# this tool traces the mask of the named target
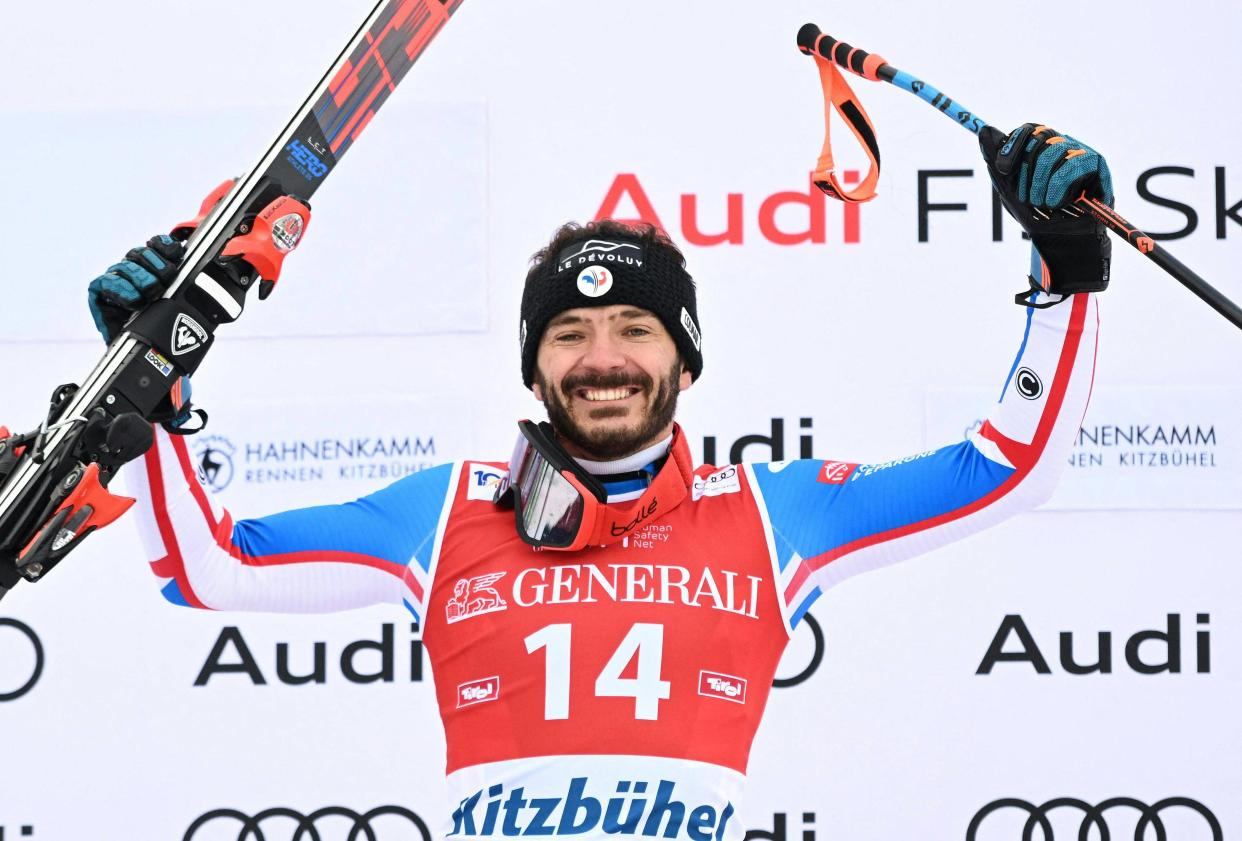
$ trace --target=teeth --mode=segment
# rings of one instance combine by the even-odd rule
[[[623,399],[629,396],[629,390],[622,388],[616,388],[612,389],[588,389],[584,391],[585,398],[590,401],[606,401]]]

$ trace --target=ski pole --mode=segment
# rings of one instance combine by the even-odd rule
[[[854,47],[823,32],[814,23],[807,23],[798,31],[797,44],[800,51],[832,62],[842,69],[872,81],[885,81],[917,96],[977,136],[988,124],[975,113],[968,110],[930,84],[894,67],[880,56]],[[1088,197],[1084,192],[1072,204],[1088,213],[1163,269],[1235,326],[1242,328],[1242,308],[1176,258],[1146,234],[1102,201]]]

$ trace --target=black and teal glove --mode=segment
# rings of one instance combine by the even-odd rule
[[[980,145],[991,179],[1007,211],[1025,228],[1049,272],[1047,291],[1059,295],[1101,291],[1108,286],[1111,254],[1111,246],[1106,227],[1072,203],[1084,193],[1111,206],[1114,200],[1110,170],[1104,158],[1091,147],[1042,125],[1027,123],[1007,135],[989,126],[980,133]],[[1033,286],[1044,286],[1042,277],[1031,277]]]
[[[182,242],[168,235],[156,235],[141,247],[130,250],[122,262],[110,266],[106,273],[94,279],[88,286],[88,305],[95,324],[105,341],[109,343],[122,331],[125,324],[132,316],[160,298],[175,278],[185,250]],[[166,397],[147,420],[163,423],[171,431],[188,430],[188,425],[194,416],[190,403],[191,389],[189,377],[183,376],[177,392],[180,400]]]
[[[124,261],[109,267],[106,273],[94,279],[88,286],[88,305],[96,326],[107,344],[122,331],[124,325],[132,315],[161,297],[168,286],[174,280],[184,253],[184,244],[168,235],[159,235],[150,239],[145,246],[129,250]]]

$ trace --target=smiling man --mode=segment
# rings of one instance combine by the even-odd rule
[[[736,817],[750,749],[781,654],[800,619],[826,586],[942,545],[1038,504],[1051,491],[1076,433],[1091,389],[1097,324],[1095,293],[1108,285],[1108,240],[1094,220],[1056,212],[1083,189],[1112,200],[1107,166],[1092,149],[1030,123],[1009,136],[984,136],[985,158],[1004,202],[1032,235],[1034,251],[1018,358],[997,363],[1002,395],[970,440],[872,465],[840,460],[694,467],[684,433],[674,422],[677,399],[700,375],[704,362],[694,286],[679,251],[661,232],[606,221],[564,228],[531,261],[521,305],[521,365],[523,380],[547,409],[549,423],[523,422],[511,460],[460,462],[422,471],[354,502],[237,521],[213,505],[198,480],[184,438],[159,432],[156,445],[136,469],[144,537],[165,596],[176,604],[225,610],[325,612],[387,602],[402,604],[421,621],[446,735],[451,802],[443,832],[454,838],[544,835],[737,841],[746,830]],[[105,334],[175,271],[179,247],[159,238],[92,284],[92,307]]]

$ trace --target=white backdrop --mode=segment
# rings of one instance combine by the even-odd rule
[[[233,471],[219,494],[238,517],[356,496],[409,469],[463,457],[504,458],[518,417],[539,412],[518,378],[516,311],[527,259],[563,220],[592,218],[616,184],[638,185],[674,238],[725,231],[729,203],[740,204],[740,242],[685,247],[699,290],[707,367],[683,402],[682,419],[699,454],[710,436],[722,461],[738,437],[782,429],[786,455],[809,433],[815,457],[879,461],[963,436],[999,389],[1020,336],[1023,312],[1008,302],[1025,281],[1026,249],[1010,219],[995,243],[988,184],[971,137],[904,92],[858,80],[855,86],[877,127],[885,163],[879,199],[861,208],[853,237],[840,204],[826,203],[825,241],[783,246],[766,238],[759,208],[774,193],[803,190],[821,142],[821,97],[812,64],[792,44],[807,19],[924,77],[1004,129],[1031,119],[1074,133],[1109,156],[1122,213],[1153,232],[1177,231],[1189,217],[1142,197],[1139,185],[1194,212],[1195,231],[1165,245],[1238,301],[1242,224],[1226,212],[1242,198],[1241,115],[1232,100],[1242,8],[1235,3],[958,4],[949,12],[903,3],[604,2],[468,0],[315,201],[310,233],[272,297],[227,331],[194,382]],[[781,839],[963,838],[972,819],[995,800],[1192,798],[1219,821],[1224,839],[1242,837],[1242,728],[1236,710],[1242,690],[1242,377],[1242,335],[1132,249],[1116,244],[1112,287],[1103,298],[1097,396],[1063,486],[1047,509],[826,594],[811,612],[824,636],[823,661],[798,685],[775,692],[754,749],[746,825]],[[165,604],[128,524],[93,536],[55,576],[0,603],[0,697],[0,779],[0,839],[181,839],[210,810],[407,807],[435,826],[442,815],[443,737],[407,614],[380,609],[313,618],[218,615]],[[0,194],[8,305],[0,309],[1,423],[32,427],[53,385],[83,377],[101,350],[83,301],[85,284],[133,245],[193,213],[209,188],[248,164],[369,7],[367,0],[185,4],[122,1],[0,8],[0,76],[7,162]],[[268,444],[360,436],[406,444],[399,458],[363,456],[321,464],[260,458]],[[1142,630],[1168,630],[1172,614],[1180,627],[1181,672],[1143,675],[1126,663],[1126,640]],[[351,683],[338,662],[347,644],[391,634],[391,673],[370,684]],[[977,674],[1006,617],[1020,617],[1050,669],[1009,661]],[[1161,812],[1170,841],[1212,839],[1209,822],[1185,806]],[[1098,632],[1111,633],[1112,674],[1073,675],[1061,663],[1063,638],[1079,663],[1093,661]],[[226,663],[240,663],[242,640],[266,684],[234,671],[194,682],[223,634]],[[1025,813],[1010,807],[982,819],[977,841],[1020,838]],[[292,686],[277,678],[280,645],[295,675],[309,671],[316,642],[328,651],[325,683]],[[786,678],[808,670],[816,647],[805,624],[781,669]],[[933,211],[919,242],[919,173],[932,203],[966,203],[966,211]],[[372,822],[384,841],[422,837],[403,817]],[[193,834],[195,841],[238,838],[239,825],[220,818]],[[1055,838],[1077,838],[1082,812],[1054,810]],[[1114,839],[1134,837],[1135,810],[1106,812]],[[776,213],[778,229],[806,230],[806,212],[791,204]],[[275,816],[263,824],[267,839],[293,837],[293,822]],[[347,822],[327,816],[318,823],[324,839],[347,837]],[[380,672],[381,654],[363,651],[352,665]],[[1151,641],[1139,647],[1149,664],[1168,654]],[[633,188],[616,213],[636,215]],[[744,459],[780,457],[756,445]]]

